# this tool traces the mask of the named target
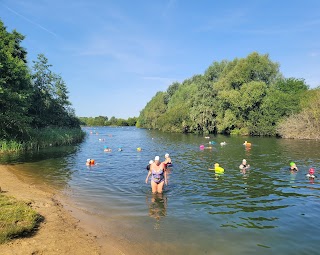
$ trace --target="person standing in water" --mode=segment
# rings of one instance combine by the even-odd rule
[[[163,162],[165,166],[166,170],[167,168],[167,167],[172,165],[172,161],[171,158],[170,158],[168,153],[166,153],[165,156],[165,161]]]
[[[153,162],[154,164],[154,161],[152,160],[150,160],[149,163],[146,168],[149,172],[150,171],[150,167]]]
[[[145,182],[148,183],[148,180],[151,174],[151,183],[152,193],[162,193],[164,184],[168,185],[167,182],[167,177],[166,168],[164,164],[165,163],[160,162],[160,158],[161,157],[157,156],[155,158],[154,164],[153,162],[150,166],[150,169],[147,175]]]
[[[246,159],[243,159],[241,165],[239,166],[241,173],[245,174],[247,169],[251,166],[248,164],[247,163]]]
[[[249,163],[248,165],[246,159],[243,159],[241,165],[238,167],[242,170],[245,170],[249,168],[250,167]]]

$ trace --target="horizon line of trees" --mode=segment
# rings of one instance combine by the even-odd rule
[[[135,126],[137,122],[137,117],[129,117],[128,119],[118,118],[117,118],[113,116],[110,119],[106,116],[98,116],[96,117],[79,117],[80,123],[81,125],[88,126]]]
[[[232,134],[266,136],[285,135],[288,130],[286,126],[286,119],[299,113],[310,106],[312,95],[319,92],[319,88],[310,91],[304,79],[290,77],[286,78],[279,72],[279,64],[271,61],[268,54],[262,55],[254,51],[245,58],[236,58],[231,61],[226,60],[213,62],[203,74],[196,75],[180,83],[176,82],[172,83],[166,91],[158,91],[140,113],[137,123],[137,127],[156,129],[169,132],[177,132],[211,134]],[[314,109],[313,114],[317,114],[316,120],[320,115]]]
[[[48,63],[48,59],[43,54],[39,54],[31,67],[28,66],[27,55],[27,50],[21,46],[21,42],[26,38],[15,30],[9,33],[0,19],[0,122],[0,134],[1,140],[11,140],[24,141],[28,140],[35,134],[35,130],[42,129],[49,127],[56,128],[80,128],[80,121],[75,115],[74,111],[68,98],[68,89],[62,77],[51,70],[52,65]]]

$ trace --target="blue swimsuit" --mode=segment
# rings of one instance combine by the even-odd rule
[[[152,169],[152,181],[153,181],[158,184],[164,181],[164,171],[165,170],[161,169],[158,171],[154,171],[156,170]]]

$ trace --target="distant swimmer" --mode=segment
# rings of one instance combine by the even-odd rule
[[[242,144],[246,146],[246,147],[250,147],[251,145],[252,144],[246,141]]]
[[[113,150],[110,148],[105,146],[104,151],[105,152],[111,152]]]
[[[94,165],[95,163],[94,159],[87,159],[86,164],[86,165],[91,166],[89,165]]]
[[[137,149],[138,152],[141,152],[142,150],[141,146],[140,148],[139,146]]]
[[[246,159],[243,159],[242,162],[239,167],[241,170],[246,169],[248,169],[250,167],[249,163],[248,165]]]
[[[312,179],[317,178],[317,176],[315,174],[315,169],[314,168],[310,168],[308,174],[306,174],[306,177],[309,177],[307,178]]]
[[[167,167],[172,165],[172,161],[169,154],[167,152],[165,155],[165,161],[163,162],[166,168]]]
[[[210,146],[205,147],[204,145],[200,145],[199,148],[201,150],[207,149],[211,149],[214,147]]]
[[[298,171],[298,169],[295,163],[294,162],[290,162],[290,166],[289,170],[294,171]]]
[[[222,146],[223,146],[227,144],[225,141],[224,141],[219,144]]]
[[[216,174],[223,174],[224,172],[224,168],[220,167],[220,166],[217,162],[216,164],[215,162],[214,167],[213,169],[209,168],[209,170],[214,170]]]

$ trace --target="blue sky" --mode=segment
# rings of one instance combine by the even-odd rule
[[[264,54],[269,53],[271,60],[280,63],[280,69],[285,77],[304,78],[311,88],[320,86],[320,0],[293,0],[289,1],[261,0],[227,0],[223,1],[205,0],[72,0],[0,0],[0,18],[11,32],[14,28],[26,37],[22,45],[27,49],[29,65],[42,52],[49,60],[53,71],[61,75],[67,84],[70,93],[69,97],[78,116],[104,116],[122,118],[137,116],[157,91],[165,91],[172,82],[181,81],[196,74],[202,74],[212,62],[244,57],[254,51]]]

